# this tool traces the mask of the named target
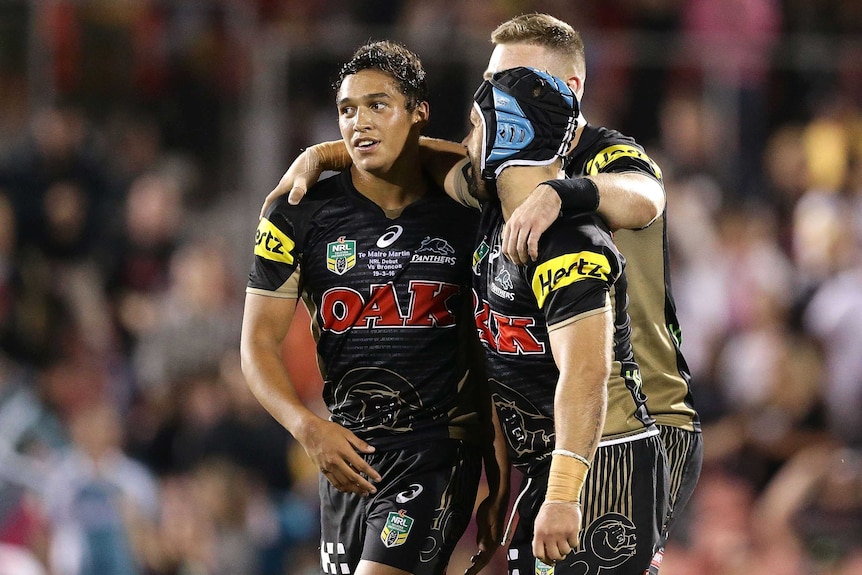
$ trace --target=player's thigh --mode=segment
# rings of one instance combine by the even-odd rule
[[[378,492],[367,507],[366,534],[363,544],[362,560],[392,567],[417,575],[434,575],[444,573],[454,548],[469,524],[476,498],[481,472],[481,451],[458,440],[431,441],[414,450],[406,450],[383,471],[383,479],[378,486]]]
[[[579,551],[580,560],[597,572],[601,569],[610,570],[619,575],[641,575],[649,566],[653,556],[662,543],[662,530],[667,512],[668,480],[665,451],[658,434],[599,447],[585,485],[582,499],[584,519]]]

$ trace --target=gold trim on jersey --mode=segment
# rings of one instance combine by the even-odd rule
[[[588,311],[571,317],[556,323],[547,325],[547,330],[549,333],[582,319],[595,315],[607,312],[612,310],[612,308],[609,297],[606,300],[606,305],[603,307]]]
[[[268,260],[290,264],[294,262],[292,251],[296,243],[274,225],[267,218],[262,218],[256,230],[254,254]]]
[[[648,164],[656,178],[662,180],[662,172],[658,164],[651,159],[646,153],[632,146],[624,144],[619,144],[605,148],[586,164],[585,169],[586,174],[591,175],[595,175],[599,173],[612,162],[622,157],[632,157],[643,161]]]
[[[539,308],[543,307],[545,301],[551,292],[579,281],[590,278],[608,281],[611,271],[610,265],[607,257],[599,253],[584,251],[576,253],[565,254],[552,259],[538,266],[534,275],[531,286]]]

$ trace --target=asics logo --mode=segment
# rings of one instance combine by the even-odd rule
[[[419,484],[411,484],[407,490],[401,492],[396,495],[396,503],[402,504],[407,502],[417,497],[423,491],[423,487]]]
[[[386,248],[390,246],[401,236],[403,229],[401,225],[394,225],[389,227],[383,235],[376,241],[376,246],[380,248]]]

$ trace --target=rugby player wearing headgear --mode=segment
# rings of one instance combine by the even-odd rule
[[[481,366],[481,355],[471,309],[471,265],[477,219],[476,211],[457,204],[423,174],[418,157],[420,131],[429,118],[425,73],[416,54],[390,41],[363,45],[342,68],[336,85],[339,126],[352,160],[352,168],[318,183],[307,201],[292,207],[285,198],[272,204],[258,224],[247,291],[242,334],[242,368],[251,390],[266,409],[295,436],[321,472],[321,566],[323,573],[367,575],[443,575],[455,546],[471,520],[484,458],[490,492],[483,505],[486,515],[483,539],[492,547],[499,539],[508,496],[508,476],[501,478],[493,454],[493,412],[484,377],[471,373],[471,359]],[[281,360],[282,345],[300,296],[310,311],[324,383],[323,396],[332,417],[324,420],[302,404]]]
[[[464,141],[471,159],[470,192],[481,200],[480,242],[473,257],[477,302],[477,325],[486,354],[488,375],[512,462],[526,478],[517,506],[519,521],[510,541],[508,560],[510,574],[553,572],[557,575],[593,573],[612,568],[614,573],[643,575],[660,544],[667,497],[667,471],[663,446],[639,388],[639,374],[630,343],[624,263],[605,222],[594,213],[561,216],[545,231],[536,260],[521,266],[501,256],[503,229],[508,218],[539,182],[555,178],[571,143],[579,102],[564,81],[536,69],[521,67],[496,72],[475,91],[470,133]]]

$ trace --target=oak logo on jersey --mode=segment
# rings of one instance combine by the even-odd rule
[[[406,514],[406,510],[400,510],[397,512],[389,512],[385,525],[380,536],[385,546],[388,548],[399,546],[405,543],[410,532],[414,520]]]
[[[651,159],[647,154],[637,148],[630,145],[621,144],[607,147],[601,151],[591,160],[586,164],[585,171],[587,175],[595,175],[599,173],[611,163],[621,158],[634,158],[646,164],[656,178],[662,180],[662,172],[658,164]]]
[[[372,285],[367,299],[357,291],[344,287],[332,288],[323,293],[318,313],[322,327],[326,332],[343,333],[350,329],[403,328],[436,328],[451,327],[455,325],[455,317],[447,301],[461,291],[458,285],[442,282],[411,280],[407,288],[409,308],[403,313],[398,300],[398,294],[392,283]]]
[[[547,297],[553,291],[585,279],[597,279],[603,281],[608,281],[611,271],[608,259],[603,255],[598,253],[585,251],[556,257],[538,266],[532,281],[532,287],[538,306],[542,308]]]
[[[256,230],[254,254],[268,260],[290,264],[294,263],[294,258],[291,252],[296,244],[284,233],[280,230],[267,219],[262,218]]]
[[[474,312],[476,324],[480,341],[499,353],[505,355],[522,355],[541,354],[545,352],[545,345],[535,337],[529,328],[536,325],[535,318],[529,317],[507,316],[492,310],[488,302],[482,301],[477,304]]]
[[[336,242],[331,242],[327,244],[327,269],[339,275],[342,275],[354,267],[356,263],[356,244],[355,240],[346,240],[344,236],[340,236]]]

